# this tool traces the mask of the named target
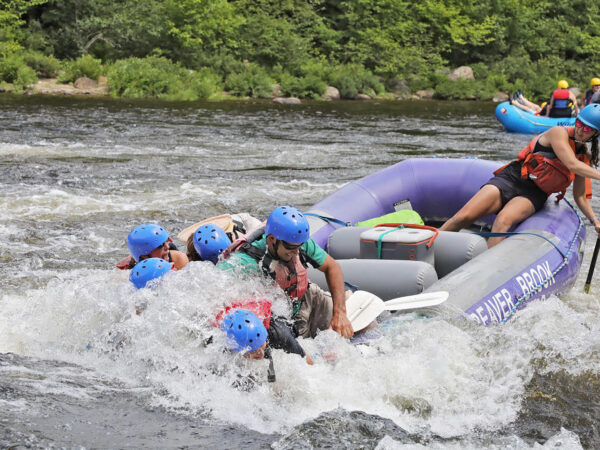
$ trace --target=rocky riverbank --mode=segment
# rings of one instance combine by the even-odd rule
[[[108,80],[104,75],[95,80],[84,77],[78,79],[72,84],[59,83],[56,78],[39,79],[35,84],[29,86],[23,91],[18,91],[11,85],[6,83],[0,86],[0,92],[21,93],[28,95],[87,96],[101,97],[109,95]],[[392,92],[388,92],[379,97],[360,93],[355,96],[353,100],[371,100],[375,99],[390,100],[425,100],[434,98],[436,92],[432,89],[428,89],[412,92],[403,80],[398,80]],[[300,104],[301,100],[294,97],[281,97],[279,85],[274,84],[271,97],[274,102],[284,104]],[[453,81],[460,79],[473,79],[472,69],[466,66],[457,68],[447,76]],[[321,98],[325,100],[341,100],[340,92],[336,87],[328,86]],[[508,94],[503,92],[497,92],[492,101],[499,102],[508,100]],[[217,100],[234,99],[228,92],[222,92],[210,99]]]

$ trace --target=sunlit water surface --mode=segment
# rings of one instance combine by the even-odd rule
[[[202,346],[213,330],[209,320],[219,304],[251,294],[271,297],[282,314],[288,308],[279,291],[258,280],[235,281],[206,263],[191,263],[185,270],[171,274],[154,290],[136,291],[114,264],[128,253],[124,242],[131,227],[144,222],[158,222],[173,234],[203,218],[228,212],[249,212],[262,219],[276,205],[291,204],[304,209],[349,182],[409,157],[472,157],[509,161],[531,137],[505,133],[493,117],[493,103],[385,102],[316,103],[290,107],[263,102],[183,104],[13,97],[0,97],[0,421],[1,446],[116,448],[121,447],[288,448],[596,448],[600,446],[599,303],[600,281],[592,283],[592,295],[581,293],[595,239],[589,232],[585,260],[576,286],[565,298],[532,304],[505,325],[484,327],[451,318],[420,319],[402,317],[389,321],[370,345],[353,345],[329,331],[302,343],[316,363],[310,368],[299,357],[274,352],[277,383],[266,383],[266,362],[248,361],[225,352],[218,334],[215,345]],[[134,314],[139,304],[148,306],[142,315]],[[600,201],[593,199],[598,214]]]

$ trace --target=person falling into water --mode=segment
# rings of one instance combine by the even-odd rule
[[[173,263],[174,270],[180,270],[189,262],[188,258],[184,253],[177,250],[173,243],[171,238],[166,230],[158,225],[149,223],[134,227],[127,237],[127,245],[131,255],[116,264],[118,268],[124,270],[131,269],[139,262],[149,258],[160,258]]]

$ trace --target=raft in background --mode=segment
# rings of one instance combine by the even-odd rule
[[[386,299],[423,292],[448,291],[450,295],[444,306],[456,309],[484,324],[505,321],[531,301],[565,293],[571,288],[575,281],[582,262],[585,239],[585,227],[579,215],[565,199],[557,203],[554,196],[549,198],[543,209],[516,227],[513,231],[527,234],[512,235],[488,251],[482,237],[469,233],[441,232],[435,244],[435,266],[421,261],[376,260],[357,259],[360,254],[359,236],[366,228],[344,227],[337,221],[352,223],[393,212],[396,206],[407,199],[428,225],[438,226],[460,209],[492,175],[501,163],[474,159],[409,159],[348,184],[319,202],[307,211],[313,239],[341,263],[346,281]],[[323,273],[313,270],[309,273],[311,280],[326,288]],[[475,224],[481,227],[490,226],[495,216],[488,216]],[[327,220],[316,216],[334,218],[338,221]]]
[[[523,110],[512,105],[508,102],[503,102],[498,104],[495,110],[495,114],[498,121],[505,127],[507,131],[526,134],[539,134],[549,129],[554,126],[574,126],[575,121],[575,117],[565,118],[556,118],[541,116],[537,116],[529,112]]]

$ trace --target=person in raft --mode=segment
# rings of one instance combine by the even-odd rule
[[[217,268],[225,270],[236,270],[244,274],[262,274],[272,278],[281,287],[291,300],[293,308],[292,317],[296,334],[303,337],[314,337],[319,330],[332,329],[344,337],[351,337],[354,331],[346,314],[346,295],[343,274],[339,264],[310,238],[309,224],[304,215],[292,206],[280,206],[272,211],[267,220],[264,233],[252,242],[247,239],[236,240],[223,254],[224,261],[218,263]],[[309,283],[307,270],[308,264],[324,272],[330,293],[324,291],[315,284]]]
[[[554,117],[554,118],[571,117],[573,113],[578,114],[579,112],[579,108],[577,104],[577,100],[574,94],[568,90],[569,86],[567,80],[559,80],[557,87],[558,87],[553,93],[548,103],[548,107],[545,116]]]
[[[590,80],[590,89],[586,90],[584,94],[581,98],[581,103],[584,107],[592,103],[600,103],[600,78],[595,77]]]
[[[189,261],[186,255],[175,248],[171,238],[166,230],[158,225],[148,223],[136,227],[132,229],[127,238],[127,245],[131,255],[116,264],[118,268],[124,270],[133,268],[136,264],[145,259],[152,258],[161,258],[173,264],[173,269],[178,270],[182,269]]]
[[[595,216],[590,203],[591,193],[591,179],[600,180],[600,172],[591,166],[597,166],[599,158],[598,136],[600,135],[600,104],[593,104],[585,107],[576,118],[575,127],[554,127],[536,137],[518,154],[518,159],[497,170],[492,178],[452,217],[442,225],[441,230],[450,231],[457,231],[470,225],[479,218],[492,214],[498,214],[492,226],[492,232],[506,232],[542,208],[551,193],[559,193],[557,200],[563,197],[569,185],[573,182],[573,197],[579,208],[595,228],[596,232],[600,234],[600,222]],[[498,243],[505,237],[491,237],[488,242],[489,248]],[[591,150],[587,148],[587,142],[591,142]]]
[[[217,263],[218,255],[234,241],[238,239],[248,238],[252,239],[252,233],[261,228],[261,236],[264,231],[264,223],[247,213],[239,213],[237,214],[225,214],[207,219],[197,223],[187,228],[177,235],[178,238],[186,242],[187,251],[186,255],[190,261],[204,261],[209,260],[215,264]],[[208,235],[203,238],[209,240],[209,246],[200,246],[202,235]],[[200,253],[199,247],[203,247],[204,252]]]
[[[547,108],[546,109],[547,104],[545,101],[541,106],[532,102],[523,96],[521,90],[517,90],[514,95],[510,96],[509,101],[510,104],[534,115],[545,115]]]

